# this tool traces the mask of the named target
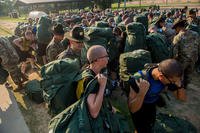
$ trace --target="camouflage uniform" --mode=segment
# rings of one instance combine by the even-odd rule
[[[199,36],[196,32],[189,30],[185,30],[187,31],[181,31],[174,37],[173,42],[174,47],[173,52],[174,58],[178,60],[181,63],[184,70],[184,80],[185,86],[187,85],[189,78],[188,76],[193,72],[194,67],[196,60],[197,62],[198,56],[198,48],[200,44]]]
[[[83,66],[85,64],[82,64],[81,58],[81,54],[79,53],[75,53],[69,46],[67,49],[58,55],[57,59],[61,59],[68,58],[74,59],[77,58],[79,60],[80,64],[80,66]]]
[[[65,50],[65,49],[61,42],[56,42],[54,39],[54,37],[51,42],[49,44],[46,49],[46,53],[48,62],[50,62],[56,60],[57,56],[62,52]]]
[[[193,19],[190,17],[188,17],[187,21],[189,24],[187,28],[192,30],[196,32],[198,32],[199,36],[200,34],[200,17],[195,17],[197,18]],[[199,53],[199,57],[198,55],[199,58],[197,62],[196,61],[196,66],[197,72],[200,72],[200,51]],[[199,47],[199,52],[200,50],[200,45]]]
[[[200,26],[200,17],[197,17],[193,19],[192,17],[188,17],[187,20],[187,21],[189,24],[193,24],[199,26]]]
[[[11,77],[16,85],[19,85],[21,83],[21,79],[22,75],[20,70],[18,66],[17,66],[19,62],[19,57],[16,51],[12,45],[10,43],[8,39],[1,37],[0,40],[0,57],[2,60],[1,65],[9,72]]]

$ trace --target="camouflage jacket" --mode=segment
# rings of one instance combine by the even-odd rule
[[[192,17],[188,17],[187,20],[188,24],[194,24],[198,26],[200,26],[200,17],[197,17],[193,19]]]
[[[68,45],[68,48],[58,55],[57,58],[58,59],[70,58],[73,59],[77,58],[79,60],[80,64],[80,66],[82,66],[81,55],[81,53],[75,53]]]
[[[49,44],[46,49],[46,53],[48,62],[50,62],[56,60],[57,56],[62,52],[65,50],[65,49],[61,42],[56,42],[54,39],[54,37]]]
[[[0,57],[2,61],[1,64],[4,68],[10,72],[10,71],[18,65],[19,61],[19,56],[14,48],[10,43],[8,39],[4,37],[0,37]]]
[[[173,50],[173,54],[174,58],[175,58],[183,64],[188,62],[191,63],[195,64],[198,58],[198,49],[200,45],[199,35],[195,32],[190,30],[185,30],[187,31],[181,31],[174,37],[173,42],[173,46],[174,46]]]

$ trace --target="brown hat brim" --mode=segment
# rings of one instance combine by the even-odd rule
[[[181,24],[186,24],[187,21],[185,20],[181,20],[176,22],[175,22],[173,26],[172,25],[172,29],[174,29],[180,25]]]
[[[165,22],[165,19],[163,17],[159,17],[154,23],[156,25],[157,25],[161,22]]]
[[[70,40],[78,42],[82,42],[89,41],[90,40],[89,36],[84,35],[84,38],[82,39],[78,39],[71,37],[70,32],[66,32],[68,33],[65,33],[65,37]]]

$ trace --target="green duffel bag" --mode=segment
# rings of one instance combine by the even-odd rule
[[[108,22],[102,21],[96,21],[95,23],[95,27],[106,28],[107,27],[108,29],[109,25]]]
[[[157,133],[197,133],[197,130],[193,124],[186,120],[170,114],[166,114],[160,113],[156,115],[156,121],[154,127],[154,132]]]
[[[133,23],[128,24],[126,27],[127,36],[126,41],[124,52],[130,52],[134,50],[141,49],[146,49],[146,31],[144,25],[140,23],[136,22],[131,22]]]
[[[49,113],[53,115],[57,114],[64,110],[67,107],[76,101],[76,91],[74,85],[74,79],[79,72],[80,71],[80,67],[78,59],[74,59],[66,58],[67,59],[56,60],[49,63],[45,65],[41,68],[41,72],[42,80],[40,81],[41,87],[43,91],[43,96],[45,101],[48,105],[49,109]]]
[[[103,104],[99,113],[98,117],[94,119],[92,119],[88,111],[87,104],[87,98],[89,94],[93,91],[94,86],[96,86],[98,82],[96,79],[92,79],[88,85],[87,85],[85,93],[82,98],[72,105],[67,108],[62,112],[56,116],[50,121],[49,126],[49,133],[131,133],[129,126],[126,119],[119,113],[114,113],[110,110],[110,106],[105,105],[106,98],[104,97],[105,98]]]
[[[111,28],[107,28],[95,27],[88,27],[86,31],[85,29],[86,36],[87,35],[92,39],[99,37],[105,38],[109,40],[113,35],[112,33],[112,29]]]
[[[198,26],[194,24],[190,24],[185,28],[196,32],[200,35],[200,26]]]
[[[51,29],[52,23],[51,19],[50,18],[46,16],[42,16],[39,20],[37,27],[36,37],[38,42],[44,44],[49,44],[49,43],[51,40],[53,36],[51,35],[53,35],[50,29]]]
[[[41,73],[42,79],[40,82],[41,86],[43,90],[43,96],[46,103],[48,104],[49,112],[52,116],[54,116],[61,112],[69,106],[77,101],[76,92],[77,85],[77,81],[81,80],[82,78],[92,76],[91,74],[81,70],[80,69],[79,59],[75,59],[65,58],[66,59],[56,60],[51,62],[45,65],[41,68]]]
[[[4,84],[6,82],[9,75],[8,71],[6,70],[0,65],[0,84]]]
[[[142,23],[145,27],[146,33],[148,33],[148,20],[147,16],[143,15],[140,14],[140,15],[134,17],[134,21],[137,22]]]
[[[139,70],[142,70],[143,69],[145,64],[148,63],[152,63],[151,56],[150,52],[145,50],[139,49],[140,50],[135,50],[132,52],[127,52],[120,55],[119,63],[121,64],[119,66],[120,68],[119,72],[120,78],[123,82],[124,81],[128,81],[129,77]]]
[[[41,89],[40,83],[39,81],[35,79],[35,80],[28,81],[25,85],[25,92],[26,92],[28,97],[33,101],[38,104],[42,103],[44,101],[43,96],[42,87]]]
[[[171,52],[172,54],[172,50],[170,46],[171,45],[168,45],[166,41],[164,36],[162,34],[158,33],[152,33],[148,35],[147,38],[147,47],[148,51],[152,52],[151,53],[152,61],[154,63],[158,63],[166,59],[170,58]]]

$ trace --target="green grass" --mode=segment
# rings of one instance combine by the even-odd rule
[[[138,4],[131,4],[127,2],[126,4],[126,8],[147,8],[151,5],[159,5],[161,7],[169,7],[177,5],[184,5],[182,6],[189,5],[195,5],[200,3],[197,2],[183,3],[184,2],[176,3],[167,3],[169,4],[164,3],[158,4],[159,3],[145,4],[141,4],[141,5],[140,7],[139,2],[138,0]],[[118,3],[113,3],[112,5],[112,9],[117,9],[118,7]],[[122,2],[121,1],[120,8],[124,8],[124,3]]]
[[[0,17],[0,21],[9,22],[7,23],[11,22],[13,23],[22,22],[27,22],[26,16],[28,15],[23,15],[22,17],[16,18],[11,18],[8,16],[2,16]],[[10,28],[0,24],[0,36],[6,36],[14,34],[12,33],[14,32],[10,29],[8,29]]]
[[[27,20],[25,16],[24,16],[17,18],[11,18],[8,16],[2,16],[4,17],[0,17],[0,21],[4,21],[13,22],[27,22]]]
[[[14,34],[12,32],[12,31],[7,28],[0,25],[0,36],[6,36]]]

